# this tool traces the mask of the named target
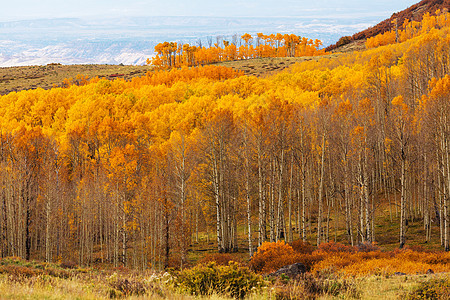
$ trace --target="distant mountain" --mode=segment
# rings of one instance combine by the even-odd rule
[[[0,22],[0,67],[34,65],[42,65],[50,63],[75,64],[132,64],[137,65],[144,64],[146,60],[154,54],[154,46],[158,43],[166,41],[172,41],[195,44],[202,40],[203,45],[207,45],[207,39],[215,40],[219,36],[230,40],[234,34],[241,35],[245,33],[255,34],[260,31],[267,34],[274,33],[291,33],[314,39],[321,39],[325,45],[334,42],[343,34],[351,34],[367,27],[375,23],[378,17],[374,15],[355,18],[310,16],[297,17],[249,18],[201,17],[132,17],[88,19],[67,18],[31,20],[7,22]]]
[[[0,67],[36,65],[43,65],[51,63],[74,64],[114,64],[141,65],[145,64],[147,58],[153,56],[153,47],[139,47],[139,44],[131,42],[109,41],[88,41],[84,40],[80,41],[67,42],[45,45],[24,44],[20,42],[11,41],[0,43]],[[8,51],[2,51],[2,45],[8,45]]]
[[[327,51],[333,50],[343,45],[352,41],[360,41],[377,35],[388,31],[392,29],[393,25],[393,21],[397,18],[397,21],[400,26],[404,23],[405,19],[416,21],[421,21],[425,13],[434,14],[438,9],[442,10],[446,9],[450,9],[450,0],[424,0],[404,10],[393,14],[390,18],[386,19],[374,26],[368,28],[355,34],[350,37],[345,37],[340,39],[339,43],[327,47]]]

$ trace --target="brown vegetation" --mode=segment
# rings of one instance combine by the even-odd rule
[[[71,65],[49,64],[45,66],[36,66],[16,67],[0,68],[0,96],[12,92],[17,91],[34,89],[38,88],[49,89],[56,87],[62,86],[65,79],[76,83],[82,77],[91,79],[96,77],[109,79],[120,78],[128,80],[134,77],[143,76],[150,68],[147,66],[132,66],[110,65]]]
[[[437,10],[441,11],[450,10],[450,0],[424,0],[416,4],[415,4],[404,10],[393,14],[390,18],[383,21],[374,26],[352,35],[350,40],[347,36],[342,38],[335,44],[331,45],[326,48],[326,51],[341,51],[341,47],[353,41],[365,40],[383,33],[391,31],[395,31],[396,25],[400,29],[406,20],[418,22],[422,21],[423,16],[427,13],[433,15]]]

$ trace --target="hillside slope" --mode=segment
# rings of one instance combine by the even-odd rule
[[[92,78],[98,77],[113,80],[120,78],[127,80],[145,75],[152,68],[148,66],[96,65],[67,65],[51,64],[44,66],[30,66],[18,67],[0,68],[0,95],[4,95],[12,92],[41,88],[47,90],[55,86],[61,86],[65,78],[72,78],[76,79],[79,74]],[[263,58],[222,62],[216,65],[232,68],[237,71],[241,71],[246,75],[264,77],[281,71],[293,65],[293,64],[311,60],[317,60],[324,57],[329,58],[332,56],[301,57],[269,58]]]
[[[407,18],[409,21],[421,21],[424,14],[429,13],[434,15],[437,10],[445,11],[450,9],[450,0],[424,0],[416,4],[415,4],[404,10],[393,14],[390,18],[386,19],[374,26],[357,33],[350,37],[343,37],[335,44],[331,45],[326,48],[326,51],[332,51],[345,45],[350,44],[355,44],[355,41],[360,41],[383,33],[393,29],[396,18],[399,26],[401,26]]]
[[[67,78],[72,78],[76,79],[80,74],[89,78],[95,78],[95,77],[111,79],[122,78],[128,80],[134,77],[143,76],[149,70],[149,66],[135,66],[113,65],[72,65],[51,64],[44,66],[34,66],[16,67],[0,68],[0,95],[26,90],[40,88],[49,89],[55,86],[61,86],[63,81]]]

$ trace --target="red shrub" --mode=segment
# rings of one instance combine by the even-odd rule
[[[380,250],[378,246],[374,243],[367,242],[363,243],[362,243],[357,246],[357,251],[360,252],[371,252],[378,251]]]
[[[298,240],[294,241],[289,244],[293,249],[294,251],[299,253],[302,254],[312,254],[315,249],[314,245],[313,247],[309,242],[304,242],[301,240]]]
[[[250,266],[257,272],[267,273],[271,273],[275,271],[284,266],[292,264],[300,261],[299,257],[301,256],[300,254],[295,252],[291,246],[287,244],[283,241],[273,242],[274,243],[265,242],[259,247],[257,251],[253,256],[250,262]]]

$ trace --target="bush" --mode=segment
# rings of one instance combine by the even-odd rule
[[[109,291],[109,298],[119,298],[123,297],[136,296],[145,295],[149,287],[145,284],[137,279],[127,278],[118,278],[117,274],[113,274],[108,281],[109,285],[111,288]]]
[[[7,274],[10,279],[18,281],[25,278],[30,278],[44,275],[58,278],[62,278],[66,279],[71,277],[77,274],[82,272],[82,270],[78,269],[71,270],[62,268],[62,266],[57,264],[42,262],[32,261],[28,261],[17,258],[11,257],[13,258],[5,258],[0,260],[0,273]]]
[[[297,258],[297,262],[302,263],[307,269],[309,272],[313,267],[314,265],[325,259],[326,254],[322,253],[312,253],[314,254],[309,254],[299,255]]]
[[[37,270],[23,266],[17,265],[4,265],[0,267],[0,274],[5,274],[9,275],[9,278],[14,281],[19,281],[24,278],[29,278],[42,274],[43,272],[39,270]]]
[[[206,265],[199,265],[193,268],[184,270],[180,272],[175,280],[175,285],[193,295],[210,295],[214,293],[241,299],[250,293],[253,289],[257,289],[263,286],[263,281],[262,277],[253,273],[248,268],[239,266],[237,263],[232,262],[227,266],[220,266],[213,262]]]
[[[75,262],[71,261],[63,261],[60,265],[61,268],[68,269],[74,269],[78,266],[77,265]]]
[[[319,296],[324,295],[335,297],[341,296],[343,298],[360,298],[360,292],[353,281],[337,279],[328,279],[314,276],[310,274],[305,274],[300,280],[284,285],[278,286],[275,290],[275,298],[280,300],[289,299],[315,299]]]
[[[378,251],[380,250],[378,246],[376,244],[368,242],[364,242],[366,243],[362,243],[357,246],[357,251],[360,252],[373,252]]]
[[[68,278],[72,275],[68,270],[63,269],[51,268],[47,268],[44,273],[54,277],[63,278],[67,279]]]
[[[304,242],[301,240],[297,240],[292,242],[291,241],[290,245],[293,249],[296,252],[302,254],[312,254],[315,249],[314,245],[313,247],[309,242]]]
[[[345,267],[350,266],[356,263],[358,261],[357,260],[354,255],[342,254],[340,255],[328,255],[322,260],[316,263],[312,271],[315,273],[326,273],[330,272],[333,273],[338,272],[345,268]]]
[[[270,243],[271,242],[264,242],[258,249],[251,259],[250,264],[251,268],[257,272],[266,273],[270,273],[274,272],[284,266],[292,264],[297,262],[301,262],[299,258],[300,254],[295,252],[291,246],[282,241]]]

